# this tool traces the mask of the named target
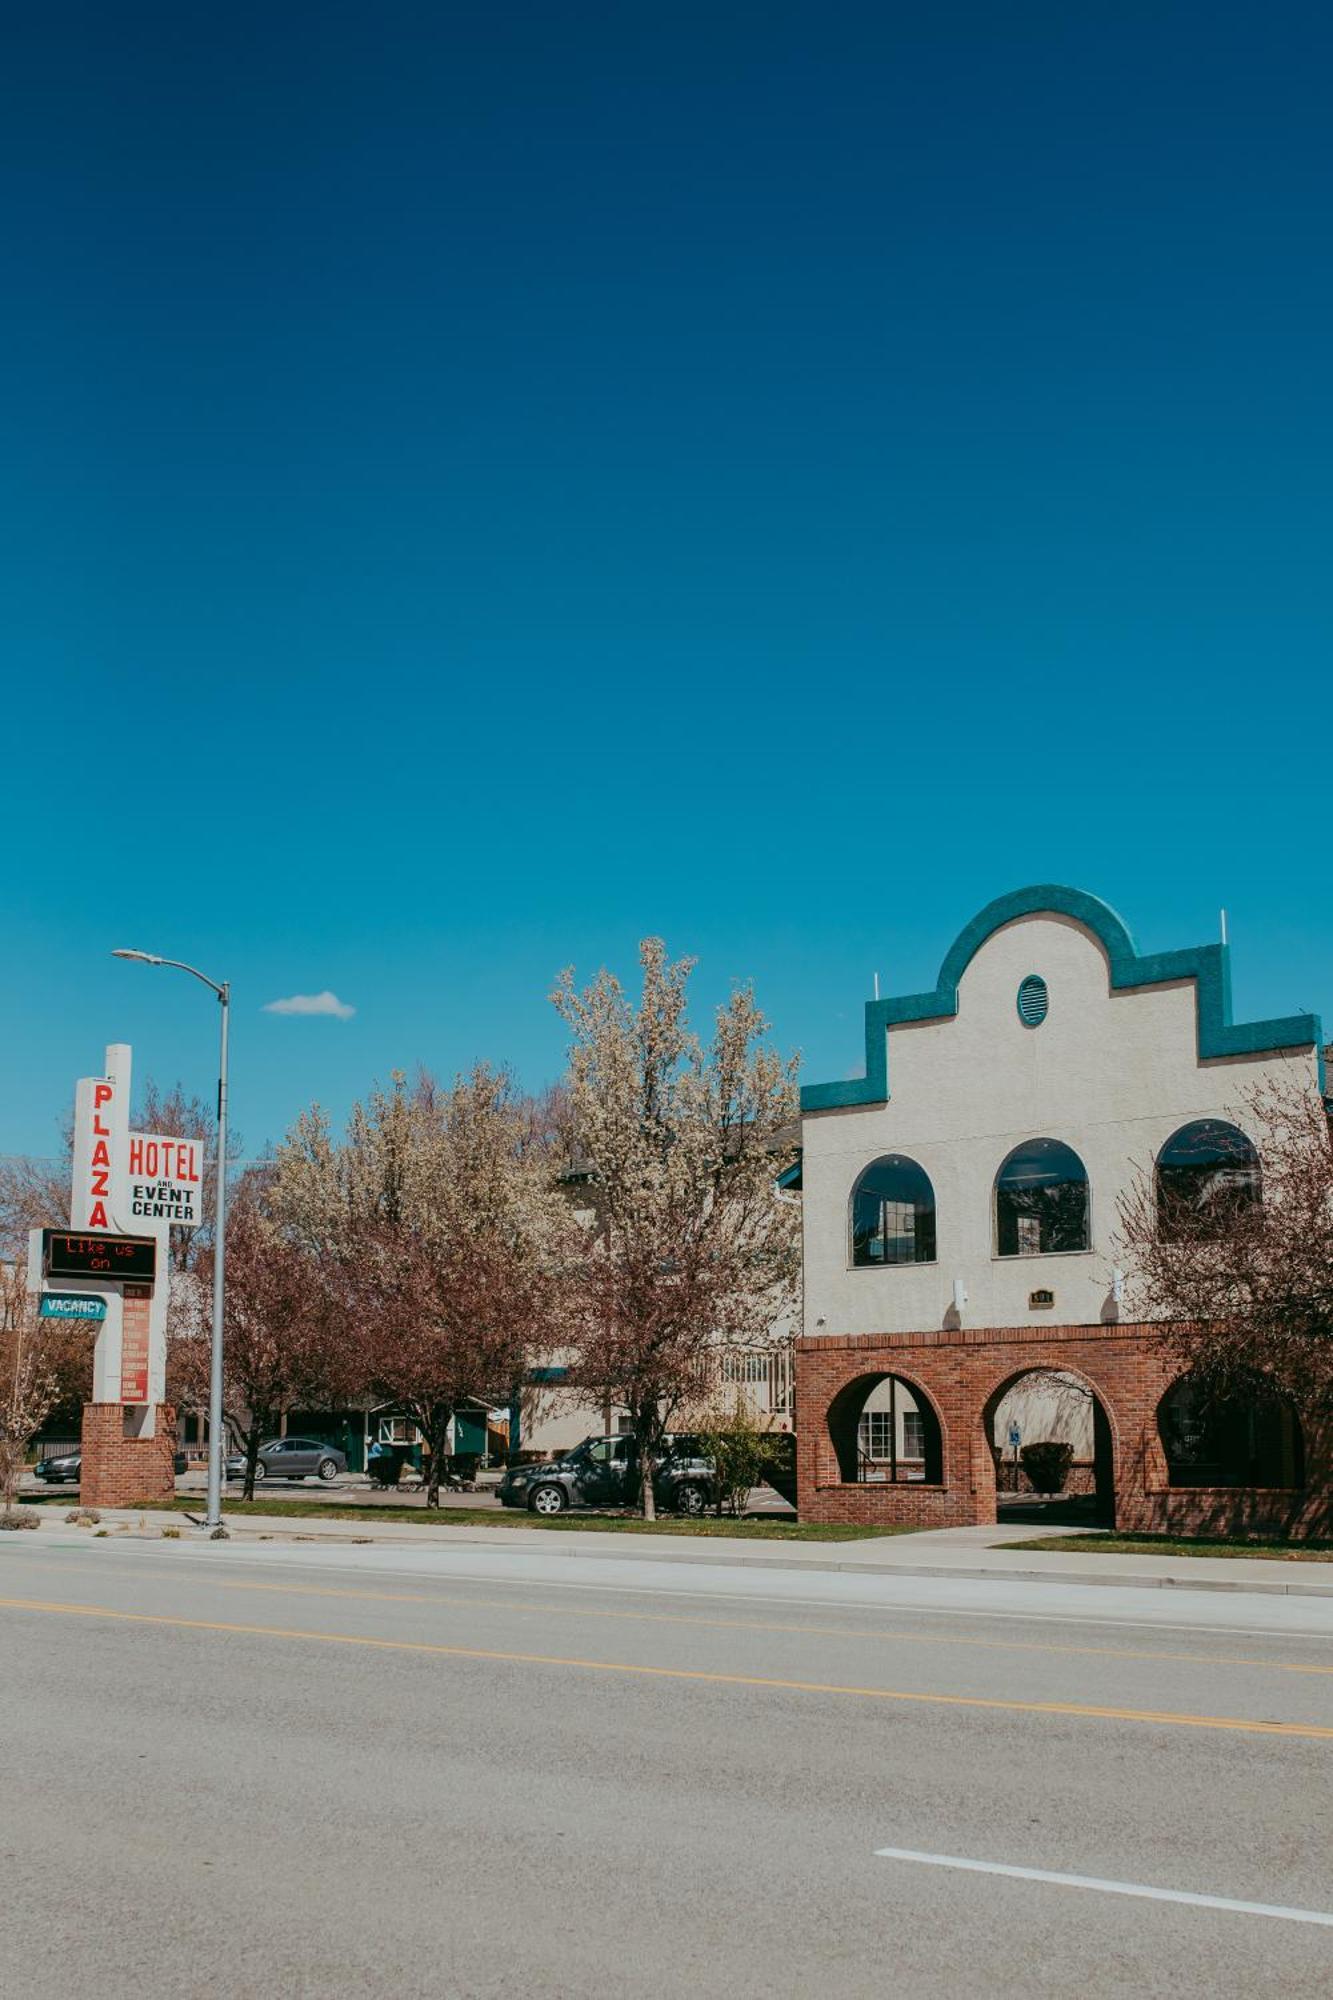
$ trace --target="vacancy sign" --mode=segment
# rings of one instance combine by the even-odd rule
[[[100,1323],[106,1318],[106,1302],[104,1297],[94,1294],[69,1294],[43,1293],[39,1303],[39,1318],[63,1321]]]
[[[145,1224],[164,1223],[187,1229],[197,1228],[202,1220],[203,1149],[199,1141],[167,1135],[130,1134],[128,1140],[125,1225],[131,1232]]]

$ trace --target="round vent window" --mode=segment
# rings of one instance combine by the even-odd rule
[[[1035,1027],[1041,1024],[1047,1016],[1049,1002],[1046,982],[1039,975],[1029,975],[1022,980],[1017,993],[1017,1011],[1022,1022],[1029,1027]]]

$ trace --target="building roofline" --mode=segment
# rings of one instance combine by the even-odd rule
[[[934,991],[869,1001],[865,1005],[865,1075],[860,1078],[801,1087],[801,1112],[881,1105],[889,1101],[888,1029],[892,1026],[957,1016],[959,983],[973,957],[996,931],[1021,918],[1042,914],[1065,916],[1096,937],[1107,957],[1111,992],[1193,980],[1196,988],[1197,1049],[1199,1062],[1249,1057],[1313,1047],[1320,1059],[1320,1084],[1323,1088],[1320,1017],[1310,1014],[1238,1024],[1231,1020],[1230,946],[1218,943],[1141,956],[1124,921],[1106,902],[1084,891],[1046,883],[1013,891],[992,901],[966,925],[945,954]]]

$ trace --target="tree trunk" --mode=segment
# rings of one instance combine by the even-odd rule
[[[0,1448],[0,1483],[3,1489],[3,1510],[6,1518],[12,1517],[16,1508],[26,1450],[15,1441],[7,1441]]]
[[[256,1413],[245,1433],[245,1450],[246,1460],[243,1490],[243,1499],[250,1502],[254,1500],[259,1447],[266,1429],[271,1428],[271,1424],[267,1421],[267,1413]],[[224,1427],[223,1443],[224,1463],[226,1450],[226,1438]]]
[[[433,1405],[426,1414],[426,1422],[419,1424],[430,1447],[430,1457],[426,1504],[427,1508],[438,1508],[448,1426],[452,1411],[451,1405]]]
[[[647,1397],[632,1411],[635,1427],[635,1439],[640,1475],[640,1506],[643,1519],[648,1523],[656,1520],[654,1481],[657,1453],[660,1442],[660,1413],[657,1397]]]

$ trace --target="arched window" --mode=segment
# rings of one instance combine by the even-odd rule
[[[896,1154],[879,1157],[860,1174],[851,1197],[851,1237],[853,1266],[896,1265],[935,1261],[936,1253],[935,1203],[932,1185],[925,1171],[913,1160]]]
[[[1180,1128],[1161,1149],[1156,1164],[1156,1193],[1159,1232],[1168,1239],[1210,1234],[1223,1226],[1227,1216],[1261,1201],[1262,1189],[1259,1157],[1251,1141],[1236,1126],[1216,1119],[1194,1121]]]
[[[842,1484],[943,1484],[943,1433],[939,1417],[926,1393],[898,1376],[869,1374],[856,1378],[835,1394],[827,1413],[828,1437],[837,1461]]]
[[[995,1237],[997,1254],[1002,1257],[1084,1251],[1089,1248],[1089,1194],[1086,1170],[1076,1154],[1060,1141],[1037,1137],[1015,1148],[1003,1162],[995,1181]]]
[[[1211,1395],[1202,1386],[1182,1377],[1164,1394],[1158,1409],[1158,1429],[1167,1460],[1169,1484],[1174,1487],[1301,1487],[1304,1483],[1303,1439],[1298,1418],[1289,1400],[1257,1383],[1250,1394]]]

